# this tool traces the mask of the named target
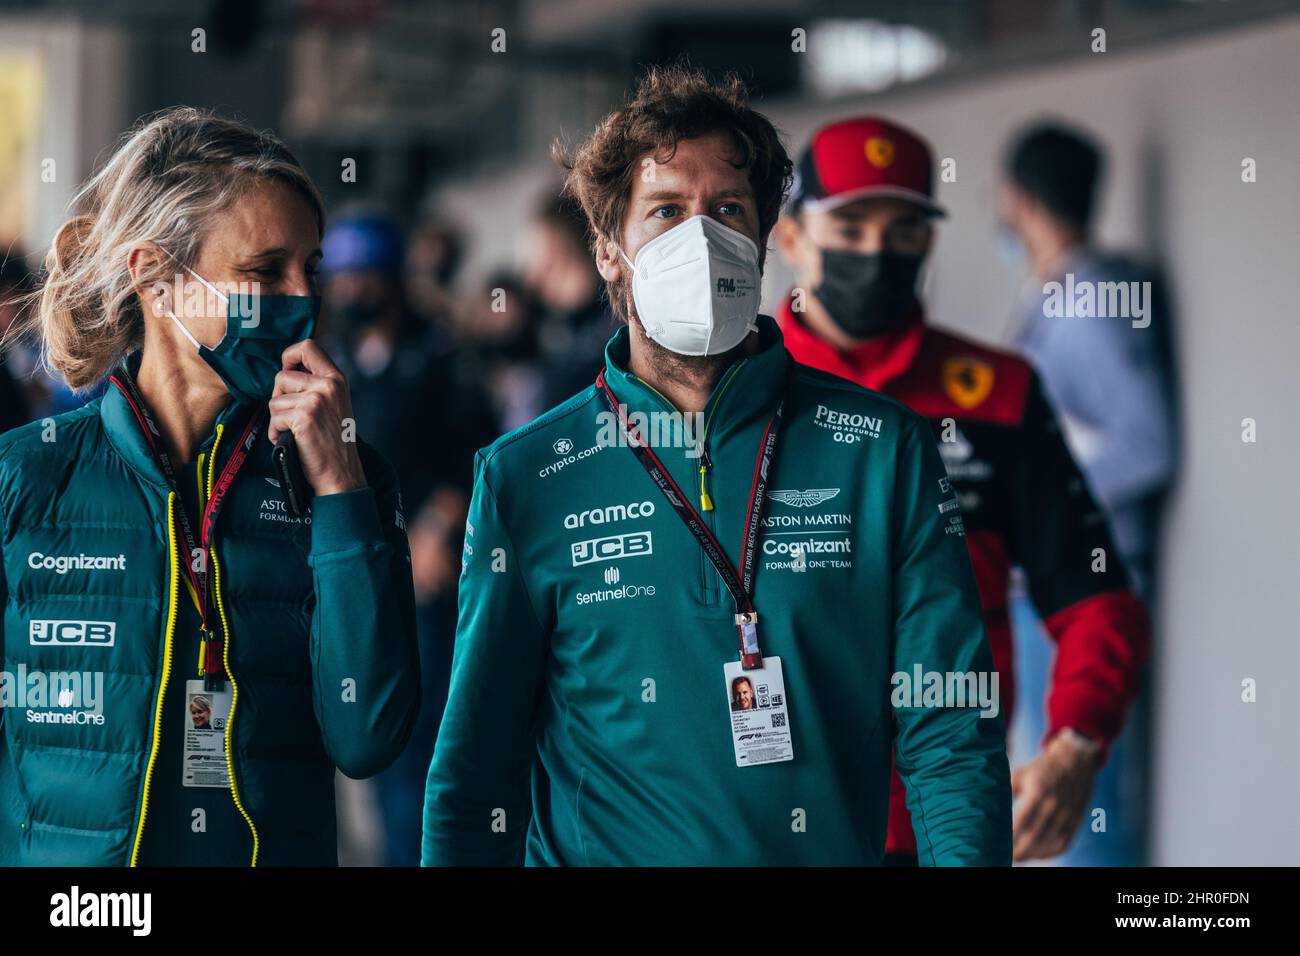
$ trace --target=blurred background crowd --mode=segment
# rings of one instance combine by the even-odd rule
[[[8,328],[77,187],[135,118],[177,103],[213,108],[278,131],[320,185],[331,210],[322,263],[323,339],[349,377],[360,432],[398,468],[409,520],[424,672],[423,719],[400,762],[371,782],[340,781],[342,862],[417,864],[423,786],[450,673],[461,541],[474,451],[590,384],[613,328],[580,210],[561,197],[552,141],[574,142],[621,100],[642,65],[685,58],[708,69],[740,72],[795,154],[819,124],[859,113],[885,114],[918,130],[952,171],[937,187],[949,212],[923,283],[931,321],[998,346],[1022,344],[1025,287],[1036,286],[1033,225],[1015,221],[998,199],[1016,133],[1047,117],[1095,144],[1106,171],[1079,240],[1165,276],[1173,338],[1163,349],[1176,378],[1178,474],[1168,476],[1165,526],[1150,558],[1157,642],[1150,689],[1138,722],[1140,767],[1126,780],[1147,821],[1117,863],[1292,863],[1300,843],[1300,770],[1291,736],[1297,714],[1284,683],[1300,664],[1295,550],[1300,527],[1292,483],[1297,466],[1294,253],[1300,210],[1300,129],[1293,100],[1300,85],[1300,20],[1295,3],[1266,0],[969,0],[965,2],[702,0],[0,0],[0,334]],[[41,369],[31,344],[16,343],[0,365],[0,430],[84,403]],[[1038,652],[1026,668],[1012,763],[1033,755],[1050,649],[1032,634],[1019,643]],[[764,311],[770,311],[792,281],[785,264],[769,253]],[[1259,680],[1258,700],[1242,703],[1244,679]],[[1258,441],[1242,441],[1245,419],[1258,423]]]

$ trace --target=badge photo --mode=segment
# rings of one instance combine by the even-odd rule
[[[186,684],[183,737],[183,787],[229,788],[229,775],[225,747],[225,734],[232,697],[229,687],[220,691],[206,690],[204,680],[188,680]]]
[[[793,760],[792,736],[781,661],[780,657],[763,657],[761,667],[745,670],[739,660],[724,664],[724,679],[727,698],[731,732],[737,767],[745,767]]]

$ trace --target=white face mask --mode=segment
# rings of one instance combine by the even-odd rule
[[[757,247],[750,239],[707,216],[696,215],[641,246],[634,263],[619,251],[633,272],[632,293],[638,316],[649,338],[674,353],[691,356],[716,355],[736,347],[757,325],[761,278]]]
[[[186,326],[171,309],[167,309],[164,314],[172,320],[184,335],[194,346],[197,352],[202,353],[204,348]],[[188,266],[182,266],[188,272],[214,295],[219,298],[223,306],[227,306],[229,301],[227,296],[219,290],[207,280]]]

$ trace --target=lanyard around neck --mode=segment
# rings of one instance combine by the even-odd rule
[[[785,401],[783,395],[763,432],[755,464],[745,522],[739,571],[728,558],[722,545],[700,516],[657,455],[630,426],[623,407],[609,385],[602,369],[596,380],[597,391],[618,420],[628,446],[700,546],[705,555],[718,572],[735,603],[735,621],[739,635],[742,666],[747,670],[762,667],[762,653],[758,638],[757,615],[752,596],[758,537],[771,462],[775,456]]]
[[[205,638],[214,640],[216,628],[211,596],[209,564],[213,532],[230,487],[246,460],[260,432],[265,412],[251,416],[204,506],[197,537],[184,507],[174,466],[161,440],[161,434],[133,378],[127,370],[123,369],[110,376],[110,380],[124,395],[139,425],[154,458],[179,504],[179,521],[186,552],[181,562],[193,588]],[[205,653],[206,669],[209,673],[220,673],[220,655]]]

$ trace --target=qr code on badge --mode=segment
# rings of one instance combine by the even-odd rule
[[[773,728],[786,726],[786,715],[783,713],[775,713],[771,715],[771,725]]]

